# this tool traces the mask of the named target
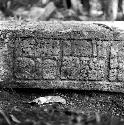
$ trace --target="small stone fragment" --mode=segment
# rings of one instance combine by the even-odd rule
[[[37,98],[30,102],[31,104],[31,102],[35,102],[39,105],[41,105],[47,103],[51,103],[58,102],[64,104],[66,104],[66,100],[63,98],[59,96],[44,96],[46,97],[41,97]]]

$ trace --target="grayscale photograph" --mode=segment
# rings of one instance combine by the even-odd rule
[[[0,0],[0,20],[8,20],[9,18],[20,19],[32,19],[40,21],[57,20],[66,21],[70,20],[83,21],[122,21],[124,20],[124,0]]]
[[[124,0],[0,0],[0,125],[124,125],[124,21]]]

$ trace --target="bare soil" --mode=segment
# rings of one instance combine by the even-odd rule
[[[85,91],[63,90],[55,90],[27,89],[17,89],[13,90],[9,89],[5,89],[0,91],[0,108],[1,106],[0,115],[0,123],[6,123],[6,125],[10,124],[10,123],[14,125],[20,125],[24,124],[29,125],[29,124],[34,125],[41,125],[39,124],[48,125],[56,125],[60,124],[65,125],[71,124],[69,125],[77,124],[79,125],[84,123],[85,124],[96,124],[98,120],[98,117],[96,120],[96,118],[98,114],[101,119],[101,123],[103,118],[107,119],[102,121],[108,122],[103,124],[108,125],[113,117],[117,119],[122,120],[124,119],[124,108],[123,104],[124,100],[123,94],[119,93],[102,92],[96,91]],[[56,103],[52,104],[48,104],[40,105],[33,103],[29,104],[28,102],[32,100],[37,97],[43,96],[47,96],[45,95],[58,95],[66,99],[67,103],[66,105]]]

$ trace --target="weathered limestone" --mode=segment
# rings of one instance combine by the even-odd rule
[[[10,32],[6,30],[1,30],[0,33],[0,82],[10,81],[13,80],[13,44],[14,46],[12,36],[12,32]]]
[[[93,90],[91,89],[99,90],[120,92],[124,92],[124,57],[123,50],[124,52],[124,42],[119,36],[115,38],[115,31],[110,28],[91,23],[79,22],[31,22],[12,21],[8,22],[0,22],[0,39],[1,43],[0,56],[1,54],[0,72],[1,86],[8,87],[29,87],[52,88],[65,88],[80,89]]]

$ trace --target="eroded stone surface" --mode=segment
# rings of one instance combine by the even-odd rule
[[[58,75],[58,71],[59,67],[60,59],[61,58],[57,57],[53,56],[55,57],[43,58],[43,68],[42,66],[43,70],[43,79],[56,79]]]
[[[48,80],[52,79],[51,80],[56,78],[57,74],[57,68],[55,67],[51,67],[49,68],[43,68],[43,79],[50,79]]]
[[[41,57],[44,56],[52,56],[50,55],[55,56],[59,56],[60,54],[60,40],[53,39],[47,38],[49,39],[44,39],[40,38],[39,40],[38,38],[35,44],[36,49],[35,56]]]
[[[7,30],[5,31],[0,31],[0,82],[5,81],[9,81],[10,79],[10,82],[13,78],[13,50],[12,46],[13,47],[12,32]]]
[[[34,24],[32,23],[27,27],[22,25],[24,24],[22,23],[18,26],[18,23],[12,28],[8,26],[12,32],[8,30],[3,29],[0,33],[0,60],[1,58],[0,66],[0,70],[2,80],[4,75],[8,73],[12,75],[15,80],[31,80],[37,81],[35,80],[49,81],[49,83],[52,81],[57,81],[57,79],[59,84],[60,82],[60,86],[65,86],[69,87],[72,83],[69,81],[81,82],[85,81],[85,85],[90,82],[92,83],[95,82],[94,86],[91,83],[91,88],[92,87],[100,88],[100,85],[96,85],[96,82],[100,81],[101,82],[108,82],[112,83],[116,82],[118,83],[124,81],[124,41],[118,39],[114,40],[113,35],[114,32],[109,30],[104,27],[99,26],[95,25],[90,25],[78,24],[81,26],[77,26],[74,22],[74,24],[70,24],[62,23],[64,24],[52,23],[52,22],[47,24],[43,22],[39,25],[38,23]],[[66,81],[70,83],[67,84],[61,81]],[[14,27],[19,27],[15,31]],[[56,82],[55,82],[53,86],[58,83]],[[104,84],[103,89],[106,89]],[[57,24],[58,24],[54,27],[53,25]]]
[[[15,51],[16,57],[22,56],[20,57],[24,56],[27,57],[25,56],[30,57],[28,56],[32,57],[33,56],[34,58],[35,54],[35,39],[32,37],[28,37],[30,38],[16,38],[15,43]]]
[[[63,40],[62,43],[63,51],[63,55],[65,56],[73,54],[72,53],[72,41],[70,40]]]
[[[118,51],[118,80],[120,81],[124,81],[124,41],[120,41],[117,45]]]
[[[79,77],[80,65],[80,61],[78,57],[74,57],[70,56],[68,57],[64,56],[63,58],[61,70],[61,78],[64,79],[78,79]]]
[[[109,80],[112,81],[116,81],[117,79],[117,69],[115,68],[111,69],[110,68],[109,76]]]
[[[14,65],[15,63],[14,70],[14,74],[17,80],[18,79],[34,79],[35,67],[35,63],[33,59],[24,57],[18,57],[15,61]]]
[[[35,68],[36,66],[35,75],[35,79],[43,79],[43,67],[42,69],[43,65],[43,59],[41,58],[36,58],[35,61]]]
[[[89,57],[85,58],[87,57],[81,57],[80,60],[80,79],[83,80],[88,80],[88,76],[89,66],[90,58]]]
[[[124,80],[124,74],[123,76],[124,72],[124,42],[122,41],[113,41],[111,48],[110,64],[110,80],[115,81],[119,81],[123,82]]]
[[[109,47],[109,43],[106,41],[97,41],[97,51],[98,55],[96,56],[101,57],[106,57],[107,55],[107,48]]]
[[[91,40],[74,40],[73,43],[73,52],[74,56],[84,56],[84,57],[88,56],[92,56],[92,45]]]

